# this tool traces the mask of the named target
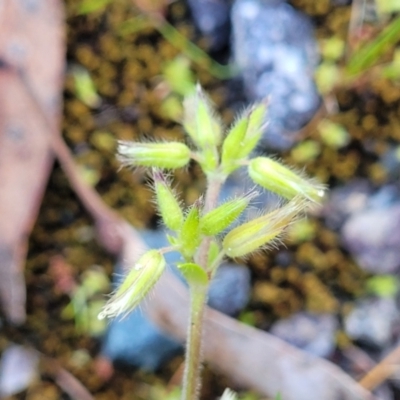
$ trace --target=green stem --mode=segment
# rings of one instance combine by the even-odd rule
[[[208,286],[201,286],[197,285],[190,288],[191,301],[190,314],[190,322],[187,343],[186,356],[182,396],[182,400],[194,400],[198,399],[199,393],[201,386],[201,380],[200,376],[202,359],[202,341],[203,317],[207,296]]]
[[[201,347],[202,343],[203,317],[209,285],[201,286],[193,284],[190,288],[191,301],[190,306],[190,321],[185,358],[185,368],[183,384],[182,400],[197,400],[201,386],[201,382],[200,375],[202,359]],[[211,210],[216,207],[221,187],[224,181],[221,177],[209,178],[205,199],[204,210]],[[205,237],[200,245],[198,253],[195,261],[207,271],[207,257],[211,241],[209,237]]]

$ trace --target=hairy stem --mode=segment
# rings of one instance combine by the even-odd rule
[[[205,201],[203,209],[204,213],[206,213],[216,208],[220,192],[224,179],[217,177],[213,179],[209,179],[208,187],[206,193],[205,197]],[[205,237],[199,247],[199,250],[196,258],[196,262],[205,269],[207,269],[207,257],[209,250],[210,245],[212,238],[210,237]]]
[[[207,297],[208,285],[206,286],[194,286],[190,288],[191,302],[191,307],[190,322],[187,342],[186,357],[183,388],[182,395],[182,400],[197,400],[201,386],[201,381],[200,377],[202,358],[202,341],[203,319],[204,310]]]
[[[209,285],[201,286],[195,285],[190,288],[191,299],[190,310],[190,321],[185,358],[185,366],[182,397],[182,400],[197,400],[201,386],[200,371],[201,371],[202,355],[201,351],[202,343],[203,319],[204,310],[207,299],[208,289]],[[204,212],[208,212],[216,207],[221,187],[224,180],[217,177],[209,180],[205,198]],[[200,245],[198,253],[196,257],[196,262],[205,269],[207,268],[207,257],[211,241],[211,238],[205,237]]]

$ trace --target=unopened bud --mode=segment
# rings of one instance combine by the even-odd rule
[[[247,255],[268,244],[281,235],[284,231],[299,214],[304,208],[304,201],[295,199],[282,207],[262,216],[245,223],[235,228],[228,233],[223,240],[223,249],[226,255],[233,258]]]
[[[222,137],[222,125],[210,101],[198,84],[196,92],[184,99],[184,111],[183,126],[196,145],[201,149],[205,149],[218,146],[220,144]]]
[[[223,231],[237,219],[240,215],[246,208],[251,200],[254,196],[256,192],[252,192],[250,195],[243,197],[239,197],[226,202],[221,205],[208,213],[203,217],[201,219],[200,227],[201,231],[204,235],[211,236],[217,235]]]
[[[167,228],[175,231],[179,230],[182,224],[183,220],[183,212],[181,208],[180,203],[177,199],[173,191],[165,178],[161,172],[157,170],[154,170],[153,173],[154,184],[157,202],[158,209],[163,221]]]
[[[262,135],[265,122],[267,107],[267,102],[265,101],[260,104],[255,106],[254,106],[244,113],[233,126],[230,130],[225,139],[222,146],[222,163],[224,170],[224,172],[229,173],[238,168],[240,165],[239,161],[246,158],[254,149],[257,145]]]
[[[129,272],[125,279],[120,286],[111,297],[97,318],[102,319],[107,317],[111,318],[127,314],[137,307],[142,300],[158,281],[164,271],[166,266],[166,262],[162,254],[157,250],[150,250],[142,256],[139,260]]]
[[[269,158],[263,157],[253,158],[249,163],[248,170],[250,178],[257,184],[276,193],[277,194],[290,200],[298,196],[302,196],[304,198],[314,202],[320,202],[324,195],[324,190],[323,186],[303,177],[290,169]]]
[[[163,142],[157,143],[120,141],[118,147],[119,159],[125,164],[131,166],[137,166],[152,167],[168,169],[174,169],[184,167],[190,162],[191,154],[190,149],[184,144],[180,142]]]

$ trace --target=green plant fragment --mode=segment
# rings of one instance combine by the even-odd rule
[[[386,27],[383,30],[376,38],[363,46],[353,54],[347,64],[345,69],[348,75],[352,76],[360,73],[371,67],[377,63],[382,55],[391,49],[400,39],[400,17],[397,17]]]

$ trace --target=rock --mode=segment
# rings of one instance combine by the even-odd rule
[[[200,31],[208,40],[211,50],[216,51],[222,49],[228,44],[230,32],[230,0],[188,0],[188,4],[191,12],[194,23]]]
[[[166,361],[182,350],[181,344],[169,337],[148,320],[143,311],[139,307],[124,318],[111,321],[106,335],[104,339],[101,354],[117,363],[129,365],[151,371],[155,371]]]
[[[144,312],[139,308],[123,318],[113,320],[110,324],[104,339],[101,352],[103,356],[117,363],[122,363],[152,371],[156,370],[166,361],[182,350],[181,344],[162,332],[151,322],[147,318]],[[229,315],[236,315],[244,308],[248,301],[250,294],[250,272],[246,267],[227,263],[220,267],[210,287],[209,300],[209,305],[214,308]],[[152,248],[159,248],[168,245],[165,233],[161,230],[152,231],[148,230],[141,233],[147,245]],[[171,266],[180,260],[179,253],[167,253],[166,258],[169,265]],[[116,276],[122,276],[121,266],[116,265]],[[176,268],[174,272],[178,274]]]
[[[379,274],[392,273],[398,270],[400,266],[400,234],[399,230],[400,222],[400,204],[396,204],[385,208],[372,208],[358,213],[351,217],[344,225],[341,233],[345,247],[349,250],[358,263],[360,267],[369,272]]]
[[[368,200],[372,193],[372,188],[370,183],[365,179],[354,179],[345,185],[335,188],[329,192],[329,199],[323,207],[323,216],[325,217],[326,225],[333,230],[338,230],[344,223],[347,220],[353,215],[362,211],[367,207]]]
[[[332,314],[315,314],[304,312],[300,312],[286,319],[276,322],[271,328],[270,333],[307,352],[320,357],[328,357],[333,351],[335,347],[335,335],[338,325],[337,319]]]
[[[313,74],[318,61],[317,44],[315,39],[312,25],[308,17],[298,11],[282,0],[236,0],[233,4],[231,15],[232,25],[232,48],[234,62],[240,69],[244,83],[245,90],[248,100],[252,102],[269,97],[271,100],[266,119],[268,123],[260,148],[288,149],[295,143],[296,139],[294,133],[306,124],[314,114],[320,105],[320,98],[313,80]]]
[[[394,298],[382,297],[377,298],[370,298],[364,299],[357,303],[354,309],[345,317],[344,324],[345,330],[349,337],[361,343],[376,349],[381,350],[391,345],[393,337],[393,328],[400,322],[399,313]]]
[[[23,346],[12,344],[2,352],[0,366],[0,398],[12,396],[27,389],[30,384],[37,378],[39,365],[39,356],[37,352]]]
[[[213,308],[225,314],[232,316],[236,315],[247,305],[250,295],[251,290],[250,277],[250,272],[248,268],[244,266],[240,266],[232,263],[225,263],[219,268],[215,277],[210,286],[208,305]]]

